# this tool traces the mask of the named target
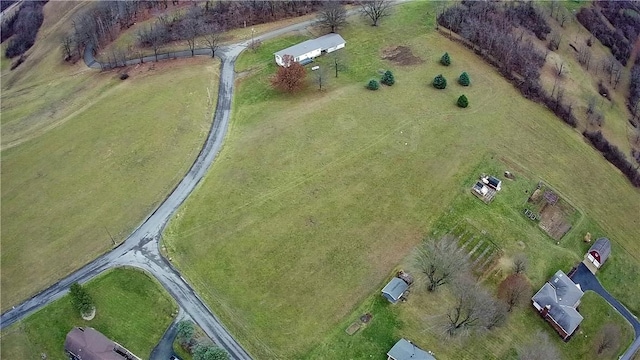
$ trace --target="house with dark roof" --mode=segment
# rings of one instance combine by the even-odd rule
[[[386,298],[392,303],[396,303],[400,300],[404,293],[408,290],[409,286],[405,281],[397,277],[393,277],[389,282],[382,290],[382,295]]]
[[[329,53],[345,47],[346,41],[338,34],[332,33],[314,39],[308,40],[290,47],[274,53],[276,63],[281,66],[288,66],[285,62],[284,57],[287,55],[291,56],[294,62],[297,62],[303,65],[307,64],[313,61],[313,59],[325,53]]]
[[[610,255],[611,249],[611,245],[610,240],[604,237],[596,240],[585,255],[583,262],[592,273],[595,273],[604,263]]]
[[[424,351],[411,342],[403,338],[402,338],[388,351],[387,356],[388,356],[387,360],[435,360],[435,358],[431,352]]]
[[[532,298],[533,305],[543,318],[549,322],[566,342],[581,323],[583,319],[582,315],[576,310],[584,293],[563,271],[558,270],[554,275]]]
[[[64,346],[65,351],[71,360],[141,360],[141,359],[119,344],[111,340],[101,333],[92,328],[75,327],[67,334]]]

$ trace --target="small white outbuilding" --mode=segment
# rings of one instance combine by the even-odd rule
[[[285,66],[284,57],[286,55],[290,55],[294,61],[304,65],[313,61],[313,59],[325,53],[329,53],[345,47],[346,43],[344,39],[338,34],[332,33],[314,39],[308,40],[290,47],[274,53],[276,63],[281,66]]]

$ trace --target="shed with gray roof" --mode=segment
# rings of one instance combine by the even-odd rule
[[[604,237],[596,240],[594,244],[590,248],[585,256],[585,260],[592,263],[598,270],[602,265],[608,258],[610,254],[611,250],[611,245],[610,240]]]
[[[345,47],[346,43],[344,39],[338,34],[332,33],[314,39],[308,40],[290,47],[274,53],[276,63],[281,66],[286,66],[284,59],[285,55],[290,55],[293,59],[293,61],[303,64],[309,63],[315,58],[325,53],[329,53]]]
[[[583,319],[582,315],[576,310],[584,293],[564,272],[558,270],[554,275],[532,298],[533,305],[543,318],[547,320],[565,341],[569,338],[577,328]]]
[[[405,281],[397,277],[393,277],[390,281],[382,290],[382,295],[386,298],[392,303],[396,303],[403,295],[407,290],[409,286]]]
[[[402,338],[387,352],[388,360],[435,360],[435,358],[428,352],[421,349],[406,339]]]

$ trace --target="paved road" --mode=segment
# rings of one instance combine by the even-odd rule
[[[177,324],[181,321],[187,319],[182,309],[180,309],[178,314],[165,332],[158,344],[153,350],[150,355],[150,360],[168,360],[172,355],[176,355],[173,350],[173,343],[176,337],[178,330]]]
[[[594,274],[581,262],[577,270],[571,277],[574,282],[579,285],[583,291],[593,291],[600,295],[603,298],[623,316],[633,327],[635,334],[635,340],[625,352],[620,359],[627,360],[631,360],[640,347],[640,321],[622,304],[606,291]]]

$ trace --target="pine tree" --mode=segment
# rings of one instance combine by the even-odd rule
[[[82,315],[90,313],[94,307],[93,301],[91,297],[85,289],[79,284],[76,282],[71,285],[69,292],[72,304],[77,311],[79,311]]]
[[[380,82],[383,84],[390,86],[392,86],[395,82],[394,76],[390,70],[387,70],[384,74]]]
[[[371,79],[367,85],[367,89],[372,90],[378,90],[379,88],[379,84],[377,80],[373,79],[372,80]]]
[[[470,79],[467,73],[465,72],[463,72],[460,76],[458,80],[459,84],[463,86],[469,86],[470,84]]]
[[[447,66],[449,66],[451,64],[451,60],[449,55],[446,51],[443,56],[442,56],[440,61],[442,65]]]
[[[440,75],[436,76],[433,81],[433,86],[437,89],[445,89],[447,84],[446,80],[441,73]]]
[[[461,95],[458,99],[457,101],[457,105],[462,108],[464,108],[468,107],[469,103],[467,98],[465,95]]]

